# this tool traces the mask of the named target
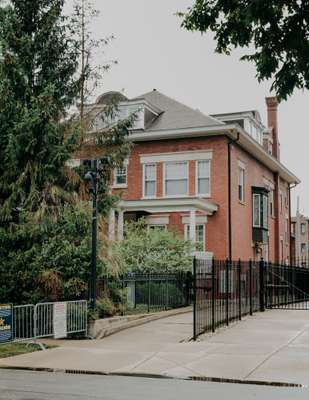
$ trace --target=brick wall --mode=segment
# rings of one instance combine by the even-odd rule
[[[206,226],[206,249],[213,252],[218,259],[225,259],[228,255],[228,141],[226,137],[218,137],[170,140],[138,143],[134,145],[128,166],[128,189],[121,189],[123,200],[138,200],[142,198],[143,171],[140,156],[155,153],[177,152],[199,150],[213,150],[213,157],[211,163],[211,196],[208,200],[219,205],[219,211],[208,218],[208,222]],[[245,259],[256,258],[256,253],[253,247],[252,238],[252,199],[251,186],[265,186],[265,179],[275,184],[276,178],[273,173],[234,143],[231,151],[232,173],[232,232],[233,236],[232,255],[234,259],[240,258]],[[269,259],[273,261],[277,258],[278,246],[278,239],[276,239],[276,218],[269,217]],[[238,200],[238,161],[245,163],[245,200],[243,205]],[[170,229],[174,229],[183,234],[184,228],[181,219],[184,213],[170,213]],[[189,161],[189,192],[190,196],[195,196],[195,161]],[[163,163],[157,163],[157,198],[162,197],[163,175]],[[284,216],[289,212],[284,203],[284,209],[281,214],[279,210],[279,220],[277,236],[284,236],[285,228]],[[280,180],[280,190],[288,196],[288,187],[286,183]],[[290,252],[289,243],[284,243],[284,249],[282,257],[287,258]],[[119,189],[114,191],[119,193]]]

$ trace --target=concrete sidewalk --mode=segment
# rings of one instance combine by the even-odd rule
[[[190,336],[192,331],[192,313],[167,318],[124,331],[99,341],[69,341],[61,348],[0,360],[0,365],[9,367],[46,368],[63,370],[92,371],[105,373],[154,374],[183,378],[192,377],[222,378],[239,380],[289,383],[309,385],[309,311],[272,310],[264,313],[259,313],[227,328],[222,329],[214,335],[206,335],[198,342],[182,342]]]

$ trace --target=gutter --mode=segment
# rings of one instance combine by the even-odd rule
[[[238,144],[250,154],[273,172],[278,174],[291,185],[295,183],[299,184],[300,180],[275,158],[266,152],[264,148],[259,144],[237,124],[220,124],[220,125],[201,127],[191,127],[175,129],[154,130],[142,131],[138,133],[131,133],[128,138],[129,141],[138,143],[139,142],[163,140],[188,138],[208,136],[226,136],[235,141],[239,137]]]
[[[231,205],[232,197],[232,190],[231,186],[232,182],[232,175],[231,150],[231,146],[233,143],[237,143],[239,141],[240,135],[238,131],[237,133],[237,138],[235,139],[230,139],[229,137],[228,146],[228,222],[229,242],[228,246],[229,260],[232,261],[232,236],[233,232],[232,227],[232,203]]]
[[[289,191],[289,236],[290,254],[290,265],[291,265],[293,261],[292,246],[292,240],[291,225],[292,221],[291,220],[291,190],[295,188],[298,185],[296,184],[293,185],[289,184],[288,193]],[[296,259],[296,255],[295,253],[295,257]],[[296,247],[295,248],[296,250]]]

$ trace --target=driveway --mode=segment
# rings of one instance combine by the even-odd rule
[[[186,341],[192,331],[192,313],[170,317],[127,330],[98,341],[67,341],[63,347],[46,351],[0,360],[0,365],[4,366],[30,368],[47,368],[59,370],[88,371],[110,374],[157,375],[183,378],[193,377],[211,379],[211,378],[251,382],[260,381],[268,383],[309,384],[309,311],[270,310],[264,313],[259,313],[227,328],[223,328],[213,335],[205,335],[196,343]]]

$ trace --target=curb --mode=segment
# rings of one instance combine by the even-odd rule
[[[297,388],[307,388],[307,385],[294,383],[270,381],[245,380],[239,379],[213,377],[199,376],[200,377],[195,376],[184,378],[152,373],[143,373],[125,372],[121,373],[113,372],[93,371],[65,369],[57,369],[42,367],[12,367],[2,365],[0,369],[7,370],[53,373],[60,373],[74,375],[110,376],[121,377],[129,377],[153,379],[175,380],[192,381],[197,382],[220,383],[266,386],[276,387]]]
[[[185,307],[187,308],[173,309],[175,310],[162,311],[157,313],[137,315],[135,320],[128,321],[124,321],[123,324],[113,327],[106,327],[98,328],[96,335],[91,335],[91,329],[89,332],[92,337],[97,340],[107,337],[127,329],[142,325],[154,321],[170,317],[193,312],[192,311],[192,307]],[[101,320],[106,322],[107,324],[109,319]]]

